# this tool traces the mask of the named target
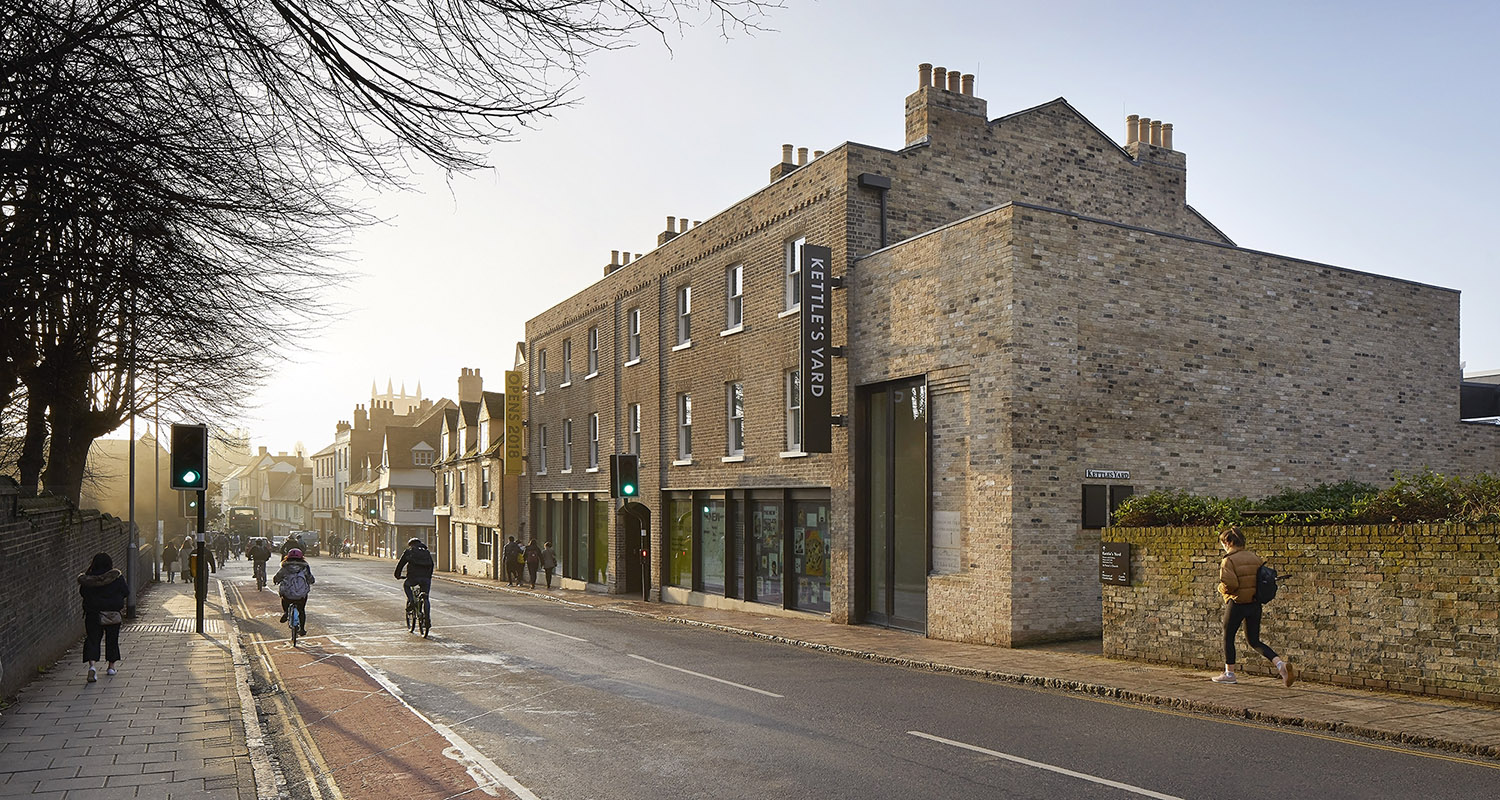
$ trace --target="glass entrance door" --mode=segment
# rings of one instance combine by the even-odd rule
[[[867,438],[870,461],[865,495],[869,501],[867,541],[867,622],[925,633],[926,623],[926,579],[929,568],[929,479],[927,387],[924,377],[888,384],[869,393]]]

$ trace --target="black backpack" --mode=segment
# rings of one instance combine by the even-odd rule
[[[1264,563],[1258,569],[1256,575],[1256,599],[1259,603],[1264,604],[1271,602],[1276,596],[1278,589],[1278,575],[1275,569]]]
[[[426,568],[434,566],[434,559],[429,549],[422,547],[413,547],[409,548],[409,553],[407,557],[407,563],[413,566]]]

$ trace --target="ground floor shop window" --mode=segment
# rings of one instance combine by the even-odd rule
[[[540,547],[549,541],[553,543],[562,576],[595,583],[607,583],[609,558],[608,537],[609,499],[603,495],[589,493],[569,494],[540,495],[532,497],[532,515],[531,526]]]
[[[666,502],[666,585],[692,589],[693,531],[693,499],[689,496],[669,499]]]
[[[771,490],[708,491],[669,493],[665,498],[666,584],[710,594],[778,606],[827,613],[831,608],[829,529],[829,504],[826,490]]]

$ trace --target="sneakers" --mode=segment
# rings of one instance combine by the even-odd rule
[[[284,623],[288,622],[288,615],[284,612],[280,617],[279,622]]]
[[[307,636],[307,631],[304,626],[298,629],[298,634],[301,636]]]
[[[106,675],[113,676],[117,674],[117,669],[111,667],[106,670]]]
[[[93,683],[97,681],[97,676],[95,667],[91,665],[88,667],[87,674],[87,682]]]
[[[1214,676],[1210,679],[1215,683],[1226,684],[1237,684],[1237,679],[1235,673],[1225,672]]]
[[[1295,683],[1297,676],[1296,669],[1288,661],[1282,660],[1277,668],[1285,687],[1290,688]]]

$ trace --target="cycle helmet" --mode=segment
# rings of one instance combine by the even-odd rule
[[[424,544],[423,540],[419,538],[414,537],[407,541],[408,546]]]
[[[287,556],[290,558],[303,558],[303,552],[299,549],[293,548],[288,552]]]

